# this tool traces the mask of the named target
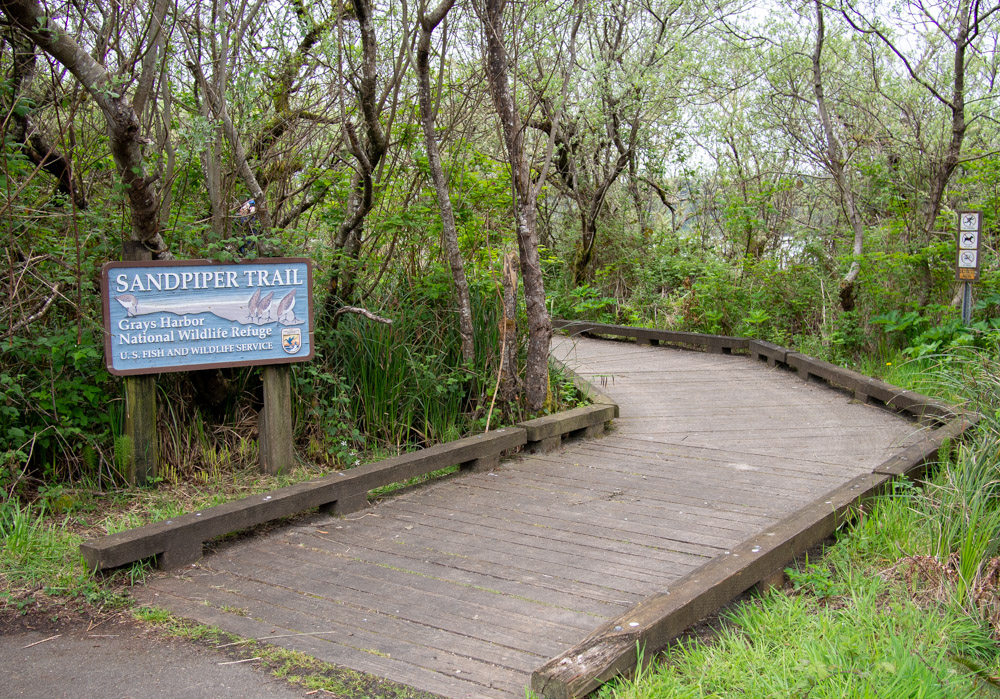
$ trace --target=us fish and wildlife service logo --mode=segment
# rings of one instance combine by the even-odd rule
[[[282,328],[281,333],[281,345],[283,350],[289,354],[295,354],[299,352],[302,346],[301,328]]]

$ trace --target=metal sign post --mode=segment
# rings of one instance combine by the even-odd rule
[[[979,256],[982,227],[982,211],[958,211],[959,218],[956,265],[956,279],[963,284],[962,295],[962,321],[966,326],[972,323],[972,283],[979,280]]]

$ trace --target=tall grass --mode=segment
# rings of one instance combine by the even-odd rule
[[[667,657],[668,663],[634,681],[611,684],[600,692],[601,699],[634,699],[650,697],[801,697],[837,699],[844,697],[972,697],[980,683],[977,677],[955,662],[959,657],[976,666],[993,662],[996,652],[988,634],[968,617],[928,614],[904,596],[888,596],[876,577],[857,574],[844,581],[844,595],[835,602],[808,594],[775,594],[741,605],[727,615],[713,643],[693,642],[673,646]]]
[[[981,586],[981,577],[988,564],[997,554],[1000,547],[1000,503],[997,498],[998,453],[996,444],[977,440],[972,446],[960,445],[953,460],[937,479],[929,484],[923,496],[923,510],[931,536],[931,554],[938,563],[954,572],[954,596],[957,603],[963,606],[969,604],[972,591]]]
[[[5,503],[0,510],[0,583],[0,589],[30,589],[43,586],[47,589],[57,590],[69,585],[78,574],[73,565],[80,558],[75,549],[80,540],[65,529],[65,522],[58,524],[47,520],[45,506],[22,505],[15,500]]]
[[[500,308],[489,287],[472,289],[476,358],[470,366],[463,361],[453,309],[418,289],[402,291],[388,303],[384,314],[392,316],[392,325],[371,322],[363,317],[346,316],[337,327],[322,339],[322,365],[326,375],[324,388],[311,387],[314,417],[339,399],[328,391],[339,391],[340,417],[326,409],[325,420],[341,420],[340,430],[327,431],[327,441],[365,441],[358,448],[392,452],[451,439],[481,427],[483,412],[491,395],[497,360]],[[517,406],[502,406],[508,413]]]

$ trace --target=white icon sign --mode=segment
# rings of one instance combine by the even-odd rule
[[[978,231],[974,230],[972,231],[960,231],[959,236],[959,250],[978,250]]]
[[[962,250],[959,255],[958,263],[958,267],[963,268],[977,268],[977,258],[978,254],[976,250]]]
[[[960,216],[960,231],[979,231],[979,220],[980,214],[977,212],[963,212]]]

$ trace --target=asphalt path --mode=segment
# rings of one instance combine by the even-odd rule
[[[162,697],[181,699],[228,697],[282,699],[307,696],[307,690],[284,682],[254,667],[257,663],[227,656],[224,652],[186,640],[166,636],[145,625],[126,619],[51,621],[47,619],[21,620],[8,616],[0,626],[0,696],[90,699],[112,699]],[[323,691],[309,696],[332,696]]]

